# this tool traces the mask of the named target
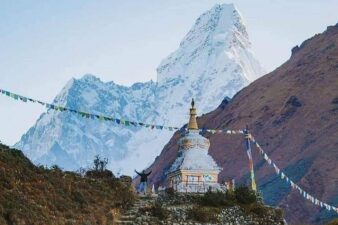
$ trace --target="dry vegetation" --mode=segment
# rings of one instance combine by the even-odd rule
[[[36,224],[34,225],[56,224],[60,225],[65,224],[112,224],[112,209],[120,209],[133,203],[134,195],[130,183],[130,179],[125,178],[121,179],[114,178],[113,174],[105,170],[102,177],[95,173],[95,177],[91,176],[93,173],[88,173],[84,177],[76,173],[70,172],[64,172],[57,167],[47,169],[42,166],[38,167],[33,165],[19,150],[12,149],[0,144],[0,224]]]

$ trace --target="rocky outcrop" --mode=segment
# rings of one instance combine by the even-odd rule
[[[285,224],[283,220],[281,209],[276,209],[265,207],[264,215],[262,214],[249,213],[245,211],[245,209],[238,205],[230,207],[219,208],[215,207],[211,208],[207,208],[209,214],[205,214],[197,209],[196,202],[199,196],[190,194],[171,195],[170,197],[162,193],[158,198],[143,197],[130,209],[115,222],[118,224],[128,224],[141,225],[145,224],[152,225],[213,225],[221,224],[228,225],[281,225]],[[204,220],[206,221],[198,221],[198,219]]]

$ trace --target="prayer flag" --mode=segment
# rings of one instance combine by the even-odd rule
[[[268,159],[268,163],[270,166],[272,162],[271,159]]]
[[[264,159],[267,160],[269,159],[266,153],[264,153]]]
[[[285,175],[282,171],[281,173],[281,179],[284,179],[285,177]]]

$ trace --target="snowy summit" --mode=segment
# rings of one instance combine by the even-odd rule
[[[83,111],[112,116],[116,118],[124,118],[128,120],[174,126],[181,126],[185,123],[188,116],[185,109],[192,97],[196,98],[196,103],[201,113],[206,113],[217,107],[225,97],[231,97],[250,82],[264,73],[260,65],[254,57],[251,51],[251,46],[246,29],[241,16],[237,9],[231,4],[216,5],[198,18],[192,28],[184,38],[178,49],[163,60],[157,69],[158,77],[156,82],[136,83],[130,87],[119,85],[112,82],[105,83],[92,75],[86,75],[80,79],[72,79],[54,100],[56,104]],[[15,146],[20,149],[31,159],[36,163],[51,165],[57,164],[65,169],[73,170],[90,165],[95,155],[99,154],[103,157],[108,157],[110,169],[115,173],[122,173],[131,174],[135,168],[140,170],[149,165],[161,151],[172,135],[169,131],[155,131],[134,127],[122,127],[112,123],[85,119],[66,112],[56,112],[50,110],[40,116],[35,125],[29,129]]]

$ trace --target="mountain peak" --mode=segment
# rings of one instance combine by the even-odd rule
[[[178,49],[161,62],[160,66],[157,68],[158,76],[157,78],[160,85],[175,79],[190,80],[218,79],[220,74],[215,71],[215,65],[220,65],[219,70],[245,71],[244,81],[247,82],[254,80],[265,72],[256,60],[251,51],[251,44],[249,40],[245,25],[240,14],[233,4],[218,4],[201,15],[190,30],[186,35],[180,44]],[[243,55],[245,60],[235,62],[241,65],[239,68],[231,68],[223,63],[227,61],[236,61],[239,55]],[[242,62],[244,61],[252,61],[248,64]]]
[[[180,45],[180,46],[184,47],[186,45],[191,45],[191,41],[196,39],[200,39],[200,44],[207,40],[212,38],[216,35],[221,33],[224,34],[223,39],[225,39],[227,33],[231,33],[235,31],[238,31],[244,35],[247,39],[248,37],[245,26],[242,18],[240,14],[233,4],[216,4],[213,8],[202,14],[196,21],[194,25],[183,40]]]
[[[79,80],[83,81],[87,81],[91,82],[96,81],[101,81],[99,78],[92,74],[86,74],[82,76]]]
[[[238,91],[248,84],[250,75],[260,76],[259,65],[250,52],[247,38],[242,20],[233,4],[216,5],[198,18],[182,42],[181,46],[164,60],[158,68],[158,82],[149,81],[126,86],[121,85],[110,82],[104,82],[92,74],[86,74],[81,78],[71,80],[55,99],[57,104],[81,111],[90,112],[128,120],[172,126],[180,126],[186,123],[187,108],[193,96],[197,100],[200,114],[206,113],[216,108],[225,96],[231,97]],[[48,159],[50,165],[60,162],[53,152],[53,145],[56,141],[60,148],[55,147],[60,158],[66,158],[66,154],[61,153],[63,149],[80,166],[87,167],[97,153],[109,159],[111,169],[129,174],[135,169],[141,169],[148,165],[158,155],[159,151],[171,137],[172,133],[163,130],[160,134],[143,129],[135,128],[134,126],[121,128],[114,123],[83,119],[70,113],[60,113],[56,112],[43,115],[32,129],[30,129],[16,146],[34,157],[38,163],[40,159]],[[60,167],[69,167],[65,161]],[[131,166],[136,164],[138,168]],[[244,29],[239,29],[242,25]]]

